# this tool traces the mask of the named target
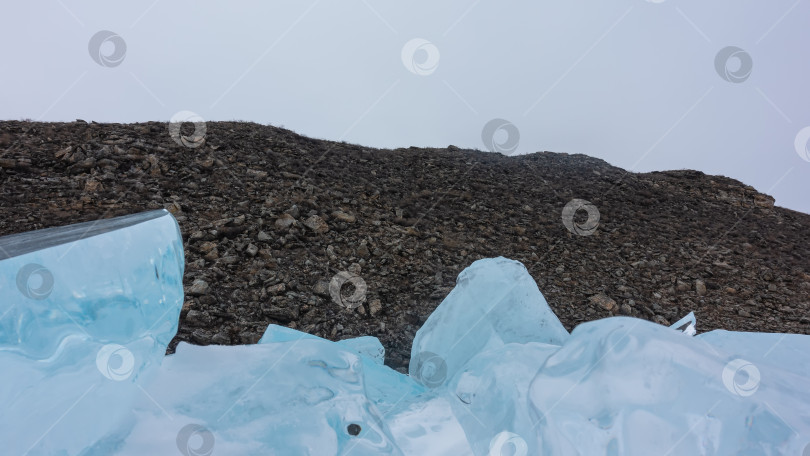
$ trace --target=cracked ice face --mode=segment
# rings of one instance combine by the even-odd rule
[[[126,404],[135,394],[131,384],[161,361],[167,345],[177,330],[177,320],[183,300],[182,278],[184,269],[182,243],[177,223],[166,210],[14,235],[0,238],[0,367],[14,375],[0,377],[0,403],[4,403],[4,412],[0,418],[0,428],[13,430],[20,416],[28,417],[29,428],[9,439],[12,453],[22,453],[29,450],[47,453],[59,450],[82,449],[112,429],[125,412],[114,404]],[[69,410],[71,419],[47,429]]]
[[[391,441],[379,411],[369,399],[364,379],[363,362],[357,354],[323,339],[302,338],[297,340],[247,346],[219,347],[200,347],[180,343],[175,354],[166,358],[161,372],[147,390],[152,398],[166,410],[167,414],[161,414],[150,400],[142,400],[135,405],[135,412],[150,417],[137,424],[126,441],[126,445],[159,450],[163,442],[156,442],[150,430],[163,427],[170,429],[189,422],[200,422],[215,435],[217,452],[225,454],[246,454],[252,451],[275,451],[280,454],[399,454]],[[215,369],[211,365],[211,358],[218,360]],[[240,439],[247,432],[252,439]],[[185,384],[184,389],[178,389],[177,384]]]

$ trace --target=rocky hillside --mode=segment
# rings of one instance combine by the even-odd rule
[[[386,347],[388,364],[401,370],[407,366],[411,340],[416,330],[453,286],[457,274],[476,259],[501,255],[523,262],[568,330],[583,322],[621,313],[668,324],[694,309],[700,330],[723,329],[810,333],[810,215],[774,206],[772,198],[734,180],[689,170],[632,174],[588,156],[546,152],[514,157],[457,148],[382,150],[303,137],[285,129],[243,122],[208,122],[204,142],[187,147],[172,139],[167,123],[115,124],[5,122],[0,122],[0,235],[162,208],[174,212],[183,233],[186,255],[186,298],[176,342],[235,344],[256,342],[268,323],[278,323],[334,340],[361,335],[378,336]],[[575,212],[571,231],[563,224],[563,209],[573,199],[587,200],[599,211],[598,227],[582,210]],[[340,295],[330,296],[330,283],[346,282]],[[180,133],[191,136],[189,124]]]

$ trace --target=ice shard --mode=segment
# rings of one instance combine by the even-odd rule
[[[416,335],[412,347],[409,374],[426,386],[433,387],[443,385],[472,357],[481,352],[499,348],[506,344],[536,342],[561,346],[569,335],[549,306],[523,264],[517,261],[500,257],[477,261],[459,274],[455,287],[419,330]]]
[[[184,255],[178,224],[167,211],[162,210],[0,237],[0,431],[4,454],[77,454],[133,417],[129,413],[129,405],[140,392],[134,385],[141,383],[159,366],[168,343],[176,332],[183,296]]]

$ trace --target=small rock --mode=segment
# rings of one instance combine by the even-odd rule
[[[246,172],[247,176],[250,177],[258,179],[262,179],[267,177],[268,173],[264,171],[256,170],[252,169],[248,169]]]
[[[187,294],[193,296],[199,296],[207,294],[209,291],[209,286],[207,282],[201,279],[196,279],[192,284],[187,291]]]
[[[261,335],[254,332],[248,331],[244,331],[239,334],[239,339],[242,344],[255,344],[261,339]]]
[[[590,297],[589,299],[592,304],[598,305],[604,309],[613,312],[617,311],[619,307],[615,301],[607,296],[603,292],[598,294]]]
[[[623,304],[620,309],[620,313],[624,315],[631,315],[632,313],[632,307],[628,304]]]
[[[312,215],[303,222],[304,226],[305,226],[317,234],[323,234],[329,231],[329,228],[326,222],[320,217],[316,215]]]
[[[92,179],[85,182],[84,190],[87,192],[96,192],[103,189],[103,188],[102,184],[98,181]]]
[[[367,258],[371,255],[368,248],[364,243],[357,248],[357,255],[362,258]]]
[[[272,236],[268,235],[266,232],[262,231],[260,231],[257,236],[257,240],[260,241],[264,242],[272,240]]]
[[[197,329],[191,333],[191,339],[193,343],[200,345],[208,345],[211,339],[210,334],[206,331],[202,329]]]
[[[707,289],[706,290],[706,285],[704,281],[698,279],[698,280],[695,281],[695,289],[698,295],[702,296],[706,295]]]
[[[737,293],[737,290],[734,288],[730,287],[726,287],[725,290],[725,292],[732,295]]]
[[[325,280],[320,280],[313,286],[313,293],[320,296],[325,297],[330,297],[329,288],[329,282]]]
[[[220,264],[224,264],[228,265],[237,263],[239,261],[239,257],[235,255],[227,255],[222,257],[219,261]]]
[[[763,268],[760,272],[760,276],[763,280],[768,281],[772,281],[774,280],[774,276],[773,271],[767,268]]]
[[[215,161],[213,157],[207,157],[197,162],[202,168],[209,169],[213,167],[215,163]]]
[[[286,213],[281,215],[274,223],[275,227],[280,230],[287,230],[296,223],[296,219],[291,215]]]
[[[215,242],[208,241],[201,243],[198,247],[199,251],[203,253],[207,253],[211,251],[216,248],[217,248],[217,244]]]
[[[269,294],[273,295],[277,295],[284,292],[286,290],[286,286],[283,282],[279,284],[275,285],[267,288],[266,290]]]
[[[664,326],[670,326],[670,322],[664,317],[660,315],[656,315],[653,319],[654,322],[660,324]]]
[[[737,313],[739,316],[744,317],[750,317],[751,315],[747,310],[743,309],[739,309]]]
[[[202,326],[208,323],[209,320],[208,315],[203,312],[193,309],[188,311],[185,317],[185,321],[188,325],[193,326]]]
[[[230,338],[226,333],[220,332],[216,334],[211,338],[211,343],[219,345],[229,345],[231,342]]]
[[[690,286],[689,284],[680,280],[679,279],[676,283],[675,289],[679,292],[684,292],[689,291],[691,287]]]
[[[336,218],[337,220],[348,223],[353,223],[356,221],[356,217],[353,215],[344,212],[339,210],[332,212],[332,216]]]
[[[176,215],[182,212],[182,208],[179,203],[175,202],[171,202],[164,205],[164,208],[170,212],[171,214]]]
[[[266,316],[283,323],[287,323],[294,320],[297,320],[299,316],[298,308],[293,306],[283,307],[272,305],[263,306],[262,310]]]
[[[249,244],[246,249],[246,253],[251,257],[253,257],[257,254],[259,250],[257,246],[253,244]]]
[[[381,310],[381,302],[379,299],[375,299],[369,302],[369,308],[371,316],[376,316]]]
[[[754,203],[756,206],[770,208],[774,207],[775,200],[772,196],[763,194],[755,194],[754,197]]]

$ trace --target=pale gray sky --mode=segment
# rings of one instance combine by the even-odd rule
[[[326,0],[213,2],[184,0],[132,2],[45,0],[32,2],[4,2],[0,7],[0,36],[4,42],[0,72],[0,118],[69,121],[78,118],[103,122],[167,121],[178,111],[192,111],[206,120],[246,120],[282,126],[308,136],[381,147],[454,145],[485,150],[481,129],[492,119],[504,119],[514,126],[495,130],[495,145],[518,139],[516,154],[543,150],[588,154],[633,171],[689,168],[736,178],[776,197],[778,205],[810,213],[810,149],[810,83],[810,1],[776,0],[765,2],[685,0],[432,1]]]

